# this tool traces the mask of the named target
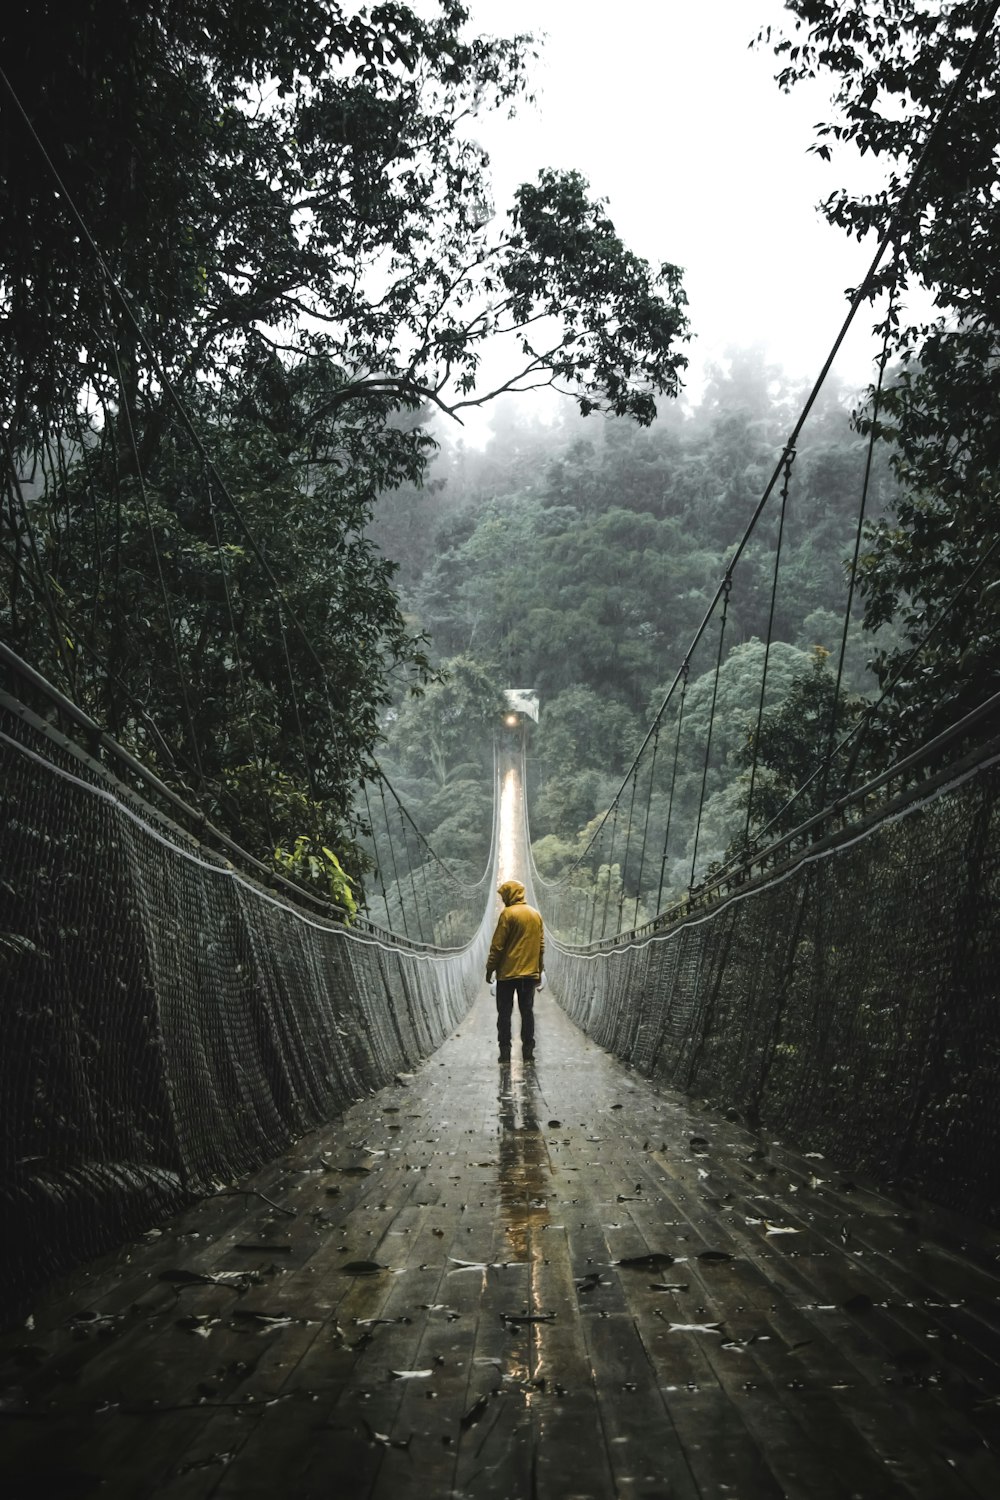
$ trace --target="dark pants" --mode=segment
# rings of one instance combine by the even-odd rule
[[[529,977],[518,977],[505,980],[498,979],[496,985],[497,1025],[498,1040],[501,1050],[509,1050],[511,1043],[511,1025],[514,997],[516,991],[520,1013],[522,1049],[534,1049],[534,1025],[533,1004],[536,985],[536,979]]]

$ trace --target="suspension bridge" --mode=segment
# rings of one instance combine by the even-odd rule
[[[3,563],[11,641],[0,642],[0,972],[3,983],[0,1470],[8,1496],[431,1495],[656,1500],[994,1497],[1000,1478],[1000,1022],[997,1008],[999,699],[980,696],[877,766],[863,751],[944,621],[988,609],[994,537],[876,697],[848,702],[845,661],[896,293],[890,226],[644,740],[586,841],[559,875],[534,868],[527,809],[530,736],[498,732],[490,851],[475,882],[441,860],[393,783],[376,769],[337,812],[369,874],[360,911],[294,879],[295,854],[267,863],[278,766],[294,765],[297,808],[342,795],[337,766],[362,762],[353,725],[369,709],[349,670],[333,694],[333,615],[321,640],[298,616],[253,518],[211,450],[225,424],[176,387],[37,137],[61,210],[94,255],[108,382],[87,391],[73,431],[47,430],[31,452],[4,439]],[[852,318],[881,285],[888,293],[837,668],[802,781],[777,798],[756,750],[775,696],[771,672],[786,538],[812,407]],[[771,538],[768,614],[739,827],[722,838],[709,817],[720,676],[762,534]],[[499,1063],[484,968],[501,878],[520,877],[546,920],[548,985],[538,999],[537,1055]],[[154,714],[162,683],[125,678],[154,616],[169,648],[177,724]],[[143,422],[163,436],[186,532],[148,465]],[[249,851],[221,816],[233,765],[259,841]],[[59,563],[77,545],[90,569],[78,600],[58,585]],[[213,651],[224,704],[196,688],[202,659]],[[933,131],[899,208],[916,194]],[[696,676],[707,708],[692,729]],[[955,77],[942,118],[970,74]]]
[[[451,953],[315,916],[140,816],[101,776],[5,705],[3,785],[18,813],[6,822],[7,879],[45,865],[60,911],[62,955],[8,1025],[4,1098],[23,1109],[8,1190],[7,1287],[19,1319],[0,1342],[6,1388],[2,1442],[6,1493],[150,1495],[405,1494],[604,1496],[983,1496],[996,1492],[999,1247],[996,1233],[940,1204],[983,1191],[993,1168],[992,1091],[977,1102],[971,1078],[990,1074],[989,1029],[968,1028],[954,1011],[954,903],[997,882],[967,864],[992,770],[979,767],[803,858],[662,929],[571,949],[551,932],[535,1060],[497,1066],[494,1009],[482,977],[498,878],[531,870],[519,756],[501,761],[487,900],[473,941]],[[935,932],[927,906],[900,931],[882,918],[876,883],[882,867],[934,875]],[[819,994],[808,981],[820,959],[842,975]],[[47,1274],[90,1252],[87,1266],[43,1289]],[[891,1197],[874,1186],[880,1171],[912,1187]],[[73,838],[42,836],[43,805]]]

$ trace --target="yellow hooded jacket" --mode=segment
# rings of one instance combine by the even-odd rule
[[[495,969],[497,979],[540,978],[543,964],[544,950],[543,922],[539,913],[525,903],[525,887],[517,880],[508,880],[501,884],[498,892],[504,903],[493,937],[487,961],[486,978],[490,980]]]

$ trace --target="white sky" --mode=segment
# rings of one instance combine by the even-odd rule
[[[815,122],[830,116],[825,86],[800,86],[788,97],[772,81],[777,65],[770,49],[748,47],[763,25],[781,27],[787,18],[781,0],[529,0],[468,0],[473,27],[487,34],[548,33],[534,75],[538,102],[511,121],[486,117],[474,132],[491,153],[497,211],[505,211],[514,188],[546,166],[579,169],[602,198],[626,245],[652,262],[669,260],[683,267],[693,335],[688,385],[697,390],[704,364],[724,358],[726,347],[759,344],[793,376],[815,377],[848,308],[843,291],[861,280],[875,247],[852,241],[822,220],[815,206],[821,198],[840,185],[874,186],[873,168],[848,153],[828,164],[807,152]],[[835,371],[851,386],[867,382],[874,356],[871,309],[862,309]]]

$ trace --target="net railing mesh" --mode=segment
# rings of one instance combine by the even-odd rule
[[[465,1015],[481,983],[491,924],[480,911],[480,929],[465,950],[443,954],[327,920],[259,887],[221,859],[159,825],[156,817],[6,706],[0,709],[0,969],[4,1022],[0,1069],[3,1126],[2,1193],[6,1248],[0,1272],[0,1315],[23,1312],[35,1290],[58,1272],[137,1234],[197,1195],[217,1189],[276,1156],[290,1142],[429,1055]]]
[[[902,1186],[992,1224],[1000,1222],[1000,813],[1000,761],[987,755],[978,766],[924,797],[918,793],[867,830],[845,830],[841,841],[658,933],[575,950],[550,939],[546,957],[554,995],[589,1037],[659,1084],[676,1088],[882,1184]],[[546,918],[544,886],[535,885]]]

